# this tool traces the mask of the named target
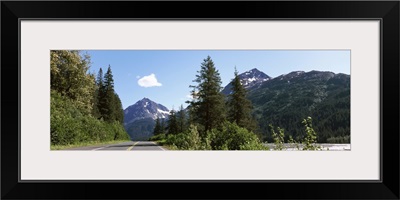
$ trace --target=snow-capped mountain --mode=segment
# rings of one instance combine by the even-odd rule
[[[266,81],[271,80],[271,77],[264,73],[260,71],[256,68],[252,69],[243,73],[239,74],[239,77],[241,81],[241,83],[244,87],[247,90],[256,86],[258,86],[262,83]],[[222,91],[223,94],[227,95],[231,93],[231,91],[232,83],[229,83]]]
[[[143,98],[134,104],[130,106],[124,110],[124,123],[125,125],[133,122],[137,120],[149,118],[153,119],[153,120],[157,118],[164,118],[168,117],[169,113],[169,111],[166,107],[151,100],[147,98]]]

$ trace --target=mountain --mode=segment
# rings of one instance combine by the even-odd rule
[[[143,99],[128,107],[124,110],[124,124],[128,124],[141,119],[152,118],[154,121],[157,117],[161,118],[165,118],[169,115],[169,111],[166,107],[151,100],[147,98],[143,98]]]
[[[132,140],[146,140],[152,136],[155,124],[154,120],[158,117],[165,120],[169,115],[169,111],[166,107],[151,100],[147,98],[143,98],[134,104],[128,107],[124,111],[124,126],[126,130],[130,136]]]
[[[350,75],[342,74],[336,74],[332,72],[314,71],[307,72],[301,71],[297,71],[282,75],[262,83],[257,87],[250,88],[248,91],[248,97],[254,106],[253,113],[258,120],[265,137],[268,141],[272,141],[271,134],[268,125],[271,124],[276,127],[284,128],[286,137],[291,134],[294,139],[303,137],[305,133],[302,120],[308,116],[312,116],[314,128],[318,134],[318,142],[327,142],[329,138],[346,137],[350,137]]]
[[[271,77],[266,74],[265,73],[260,71],[256,68],[254,68],[250,70],[245,72],[238,75],[240,79],[241,83],[244,87],[245,89],[249,90],[255,87],[259,86],[264,82],[272,79],[271,78]],[[223,94],[228,95],[231,93],[232,83],[230,82],[227,86],[226,85],[222,91]]]

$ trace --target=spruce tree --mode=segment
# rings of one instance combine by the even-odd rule
[[[179,128],[178,132],[182,133],[183,132],[186,130],[186,114],[184,108],[183,110],[183,105],[181,105],[179,111],[177,113],[177,121]]]
[[[208,131],[212,129],[220,126],[225,119],[225,113],[224,96],[220,92],[222,88],[221,85],[222,82],[218,71],[215,67],[213,62],[210,56],[208,56],[201,65],[201,69],[196,76],[196,79],[192,81],[195,82],[199,85],[195,86],[189,86],[194,89],[192,90],[193,99],[190,103],[193,108],[192,113],[195,121],[196,121],[204,127],[205,132],[203,134]]]
[[[124,114],[122,104],[120,99],[117,93],[114,90],[114,98],[113,102],[115,103],[111,104],[114,106],[113,111],[114,109],[113,118],[114,120],[120,122],[122,124],[123,124],[124,118]]]
[[[161,119],[161,128],[160,132],[161,134],[165,134],[165,119],[163,119],[165,118]]]
[[[107,114],[108,110],[108,106],[105,97],[105,90],[103,72],[102,68],[100,68],[98,73],[96,82],[97,86],[97,106],[100,116],[97,118],[101,118],[105,119],[105,117],[103,117]]]
[[[153,135],[157,135],[161,134],[161,127],[160,118],[158,117],[157,116],[154,129],[153,134]]]
[[[167,128],[166,126],[168,134],[178,134],[179,132],[179,127],[176,115],[176,112],[173,108],[170,112],[169,118],[167,122]]]
[[[228,109],[228,120],[233,123],[235,123],[239,126],[247,129],[251,131],[254,131],[256,127],[255,122],[251,114],[252,109],[252,105],[250,101],[250,100],[247,99],[247,92],[246,90],[241,83],[238,74],[238,72],[235,66],[234,78],[232,81],[232,93],[228,95],[228,103],[227,101]]]
[[[105,108],[104,117],[105,121],[109,121],[110,122],[114,120],[115,112],[116,114],[115,106],[113,105],[115,102],[114,82],[112,73],[111,68],[110,66],[109,66],[104,76],[104,96],[103,98],[106,109]]]

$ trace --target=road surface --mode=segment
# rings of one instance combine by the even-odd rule
[[[142,151],[142,150],[146,151],[150,150],[151,151],[165,151],[166,149],[154,142],[150,141],[130,141],[132,142],[127,142],[116,144],[101,145],[84,147],[79,147],[67,149],[65,150],[77,150],[98,151],[112,151],[116,150],[123,151]]]

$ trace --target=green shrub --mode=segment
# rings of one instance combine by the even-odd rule
[[[191,124],[189,128],[186,132],[177,134],[176,135],[170,134],[167,136],[166,143],[167,144],[172,146],[172,149],[189,150],[211,150],[210,141],[206,138],[201,138],[197,129],[197,126],[192,125]]]
[[[284,129],[282,129],[279,127],[277,128],[279,133],[276,133],[273,126],[271,124],[269,125],[272,133],[272,138],[273,136],[275,146],[274,150],[282,150],[284,147]]]
[[[157,134],[159,135],[155,135],[149,138],[150,141],[161,141],[166,139],[167,138],[166,134]]]
[[[317,141],[317,134],[314,130],[312,126],[312,118],[310,117],[308,117],[301,122],[304,124],[306,133],[306,137],[305,137],[303,142],[304,146],[303,145],[303,150],[319,150],[322,148],[314,143],[318,142]]]
[[[203,138],[201,138],[197,126],[190,125],[189,130],[183,133],[166,135],[166,139],[165,144],[169,145],[171,150],[175,149],[184,150],[267,150],[268,148],[263,145],[260,141],[258,137],[252,132],[250,132],[246,129],[240,127],[234,123],[225,122],[220,129],[213,129],[207,132]],[[159,137],[157,136],[151,138],[156,139]]]
[[[240,127],[235,123],[225,122],[223,125],[221,130],[215,129],[211,130],[208,135],[210,135],[210,140],[211,148],[215,150],[266,150],[267,148],[262,144],[257,136],[253,132],[249,132],[247,129]]]
[[[114,122],[108,123],[86,114],[82,114],[77,106],[69,99],[53,91],[51,93],[51,103],[50,126],[50,135],[51,145],[65,145],[76,144],[86,142],[103,142],[115,140],[129,140],[129,137],[122,125],[118,122]]]

